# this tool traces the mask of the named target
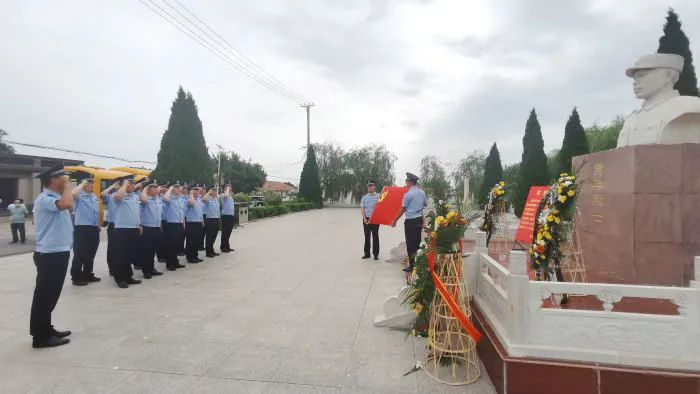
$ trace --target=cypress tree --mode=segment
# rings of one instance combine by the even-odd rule
[[[532,110],[526,124],[525,134],[523,138],[523,151],[521,164],[519,170],[519,175],[518,188],[514,200],[514,208],[515,212],[518,217],[522,214],[530,187],[535,186],[547,185],[550,179],[548,174],[547,157],[544,151],[543,140],[541,132],[541,128],[534,108]]]
[[[669,9],[664,28],[664,34],[659,40],[658,53],[677,54],[683,56],[685,59],[684,67],[674,88],[679,91],[680,95],[691,96],[700,96],[698,89],[698,84],[692,60],[692,54],[689,45],[689,41],[681,27],[681,23],[678,16],[673,9]]]
[[[492,187],[497,183],[503,180],[503,170],[498,149],[496,143],[494,142],[490,150],[488,157],[486,158],[485,165],[484,175],[480,186],[478,200],[480,206],[486,203],[488,199],[488,195]]]
[[[574,156],[584,155],[590,153],[585,131],[581,123],[579,115],[576,108],[574,108],[565,126],[565,133],[561,148],[558,155],[558,168],[559,172],[555,174],[550,174],[557,179],[559,173],[572,173],[571,161]]]
[[[158,154],[157,165],[151,175],[151,179],[156,179],[160,182],[190,182],[210,184],[214,182],[213,173],[202,130],[202,125],[195,102],[191,94],[180,87],[171,108],[171,113],[168,126],[162,137],[160,150]]]
[[[323,203],[322,192],[319,171],[314,150],[313,145],[309,145],[307,149],[307,157],[301,173],[298,196],[308,201],[313,203],[317,208],[321,208]]]

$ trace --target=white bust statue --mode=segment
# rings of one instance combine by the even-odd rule
[[[634,91],[637,98],[644,100],[641,108],[635,111],[626,119],[618,139],[617,147],[621,147],[633,145],[654,144],[700,143],[700,97],[682,96],[673,87],[678,80],[684,64],[684,57],[673,54],[652,54],[641,57],[634,66],[626,70],[626,75],[634,80]]]

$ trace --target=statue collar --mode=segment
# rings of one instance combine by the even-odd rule
[[[641,112],[648,111],[669,100],[679,96],[678,90],[670,90],[670,91],[659,94],[645,101],[642,106],[637,112],[637,113]]]

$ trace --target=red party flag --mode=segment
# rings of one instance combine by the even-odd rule
[[[376,224],[391,225],[401,209],[403,197],[408,190],[407,187],[385,187],[383,189],[378,202],[374,209],[374,210],[369,222],[371,224]]]

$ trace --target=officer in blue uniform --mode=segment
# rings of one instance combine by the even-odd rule
[[[372,253],[374,257],[374,260],[378,260],[380,248],[378,230],[379,232],[379,224],[369,224],[369,221],[373,213],[375,207],[379,200],[379,195],[376,191],[376,185],[374,180],[368,180],[367,187],[368,193],[362,197],[360,206],[361,216],[363,221],[364,237],[364,254],[362,258],[366,259],[370,258],[370,235],[372,239]]]
[[[234,228],[235,206],[232,194],[232,188],[230,184],[224,185],[224,192],[221,196],[221,217],[222,231],[220,248],[221,252],[227,253],[235,250],[230,247],[230,237]]]
[[[180,248],[178,252],[178,256],[185,256],[186,251],[186,247],[185,243],[186,239],[186,216],[189,205],[188,203],[190,194],[189,187],[186,183],[182,186],[180,198],[180,207],[182,211],[183,225],[184,230],[181,235],[179,243]]]
[[[114,243],[112,238],[114,226],[114,213],[116,209],[111,195],[116,192],[120,185],[118,180],[102,192],[101,195],[103,202],[107,207],[108,211],[107,218],[107,251],[106,256],[109,273],[112,277],[114,274],[113,269]]]
[[[185,232],[186,230],[186,256],[188,263],[198,263],[204,261],[198,257],[198,250],[201,243],[201,238],[203,231],[203,204],[199,194],[199,186],[191,187],[190,193],[187,200],[186,223]]]
[[[178,256],[181,246],[180,240],[184,232],[183,215],[183,211],[181,207],[181,200],[180,196],[181,186],[178,184],[170,186],[163,197],[166,224],[164,230],[166,267],[170,271],[174,271],[178,268],[183,268],[186,266],[178,263]]]
[[[33,338],[32,347],[37,348],[61,346],[70,342],[66,337],[70,335],[71,331],[57,331],[52,324],[52,313],[59,299],[66,275],[73,241],[73,228],[69,212],[73,205],[72,191],[67,172],[63,170],[63,165],[58,165],[38,175],[44,189],[37,197],[34,202],[33,208],[36,231],[36,245],[33,257],[37,271],[36,282],[31,308],[30,323],[30,333]]]
[[[397,222],[405,212],[406,218],[404,222],[405,237],[408,257],[410,263],[409,267],[404,268],[404,272],[412,272],[415,262],[415,257],[420,245],[423,226],[423,211],[428,202],[424,191],[420,189],[417,185],[419,178],[414,174],[406,172],[406,185],[409,189],[403,198],[402,207],[400,211],[391,226],[395,227]]]
[[[162,275],[162,273],[156,270],[154,266],[154,259],[161,235],[161,213],[162,209],[161,202],[158,198],[158,185],[154,183],[150,184],[141,192],[140,197],[141,206],[140,211],[140,219],[143,230],[139,238],[139,249],[137,262],[141,267],[144,279],[150,279],[154,276]]]
[[[216,187],[210,187],[207,194],[202,199],[204,206],[204,212],[206,216],[205,222],[206,242],[205,240],[206,256],[212,258],[220,254],[214,251],[214,243],[218,234],[220,221],[220,212],[219,201]]]
[[[168,183],[161,185],[160,184],[157,199],[160,206],[161,216],[161,233],[158,242],[156,253],[157,258],[158,262],[165,263],[166,261],[166,245],[164,233],[167,221],[165,215],[165,204],[163,200],[163,197],[167,191],[170,185]]]
[[[142,283],[141,281],[133,278],[133,271],[131,265],[135,258],[138,245],[139,237],[142,231],[140,224],[140,198],[134,193],[135,185],[127,178],[122,180],[119,190],[110,197],[114,202],[115,207],[113,236],[114,246],[114,258],[113,267],[114,278],[119,288],[127,288],[131,285]]]
[[[74,199],[73,207],[74,211],[74,252],[71,269],[72,284],[76,286],[84,286],[92,282],[99,282],[100,278],[96,277],[93,272],[94,260],[99,245],[100,237],[100,228],[98,225],[98,218],[99,204],[97,196],[93,193],[94,179],[88,178],[79,183],[81,184],[72,190],[72,195]]]
[[[201,230],[200,239],[199,251],[205,251],[205,242],[206,234],[204,225],[203,225]],[[201,188],[200,186],[199,192],[199,196],[200,200],[207,194],[207,188],[206,184],[203,184]],[[204,207],[203,210],[203,220],[204,222],[206,218],[206,214],[204,211]]]

